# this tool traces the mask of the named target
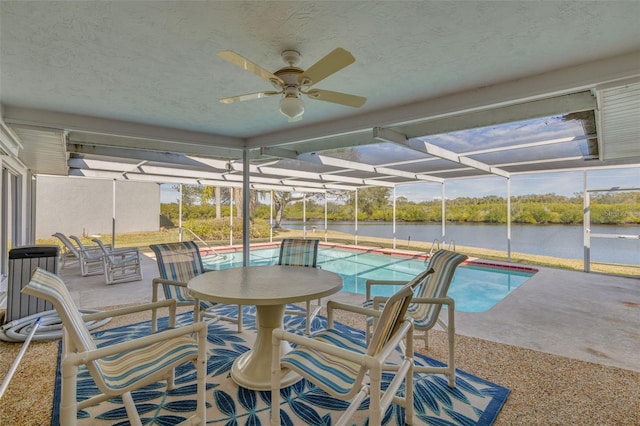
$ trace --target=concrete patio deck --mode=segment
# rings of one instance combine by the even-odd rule
[[[590,362],[636,371],[640,371],[640,279],[538,267],[539,272],[490,310],[482,313],[456,312],[456,333]],[[81,277],[77,263],[72,263],[60,271],[78,306],[82,308],[93,308],[151,301],[151,280],[158,275],[155,261],[151,253],[145,253],[142,264],[144,277],[142,281],[105,285],[104,276]],[[340,291],[333,299],[354,303],[364,301],[364,296]]]

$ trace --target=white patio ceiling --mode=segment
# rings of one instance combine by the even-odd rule
[[[506,177],[519,173],[636,165],[640,163],[640,30],[637,24],[640,2],[405,2],[289,2],[34,2],[3,1],[0,5],[1,150],[16,157],[37,174],[55,174],[166,182],[241,186],[243,173],[242,152],[248,148],[251,159],[250,179],[254,188],[320,191],[378,185],[390,186],[417,181],[431,182],[496,175]],[[367,96],[367,103],[359,110],[309,99],[303,121],[290,123],[277,112],[277,102],[267,99],[228,105],[218,104],[217,98],[266,89],[258,78],[235,68],[214,55],[220,50],[233,49],[271,70],[281,67],[278,53],[285,49],[301,50],[307,67],[339,45],[354,53],[357,62],[319,84],[324,88]],[[577,120],[562,121],[565,114],[574,114]]]

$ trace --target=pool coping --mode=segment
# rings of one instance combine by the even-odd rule
[[[319,246],[330,248],[335,248],[349,251],[374,253],[401,257],[427,260],[431,256],[427,253],[423,252],[365,246],[354,246],[335,243],[320,242]],[[485,267],[535,274],[540,270],[530,266],[512,264],[503,262],[483,260],[476,258],[470,258],[462,264]],[[221,253],[226,253],[242,251],[243,245],[235,245],[212,249],[201,249],[202,253],[212,252]],[[251,244],[251,248],[263,249],[266,248],[275,248],[280,246],[280,242],[269,242],[267,243],[261,243]]]

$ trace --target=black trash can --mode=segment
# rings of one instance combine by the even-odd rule
[[[17,247],[9,251],[9,263],[7,297],[7,308],[5,318],[5,323],[31,315],[53,309],[53,305],[49,302],[32,296],[23,295],[21,292],[22,288],[28,284],[31,279],[34,270],[39,267],[53,273],[57,274],[58,268],[58,259],[59,247],[54,245],[35,245],[33,246],[27,246]]]

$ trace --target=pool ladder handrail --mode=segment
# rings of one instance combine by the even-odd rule
[[[441,244],[440,240],[436,238],[432,242],[430,250],[428,255],[430,258],[433,254],[435,249],[439,250],[441,246]],[[454,251],[455,253],[456,249],[455,241],[452,239],[447,247],[447,250]],[[444,246],[444,240],[442,243],[443,243]]]
[[[193,231],[190,229],[182,226],[179,230],[179,241],[182,241],[183,237],[183,231],[186,230],[194,237],[203,245],[204,245],[207,251],[204,257],[208,257],[214,259],[221,258],[221,260],[227,260],[227,256],[223,256],[218,253],[205,241]]]

